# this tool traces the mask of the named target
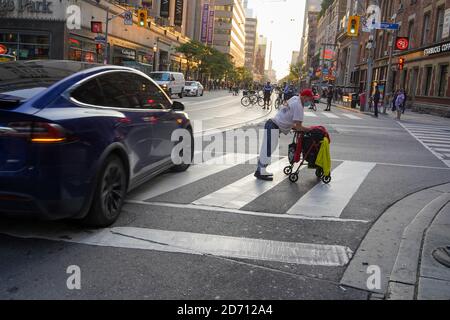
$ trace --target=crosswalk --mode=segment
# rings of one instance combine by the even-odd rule
[[[334,161],[332,173],[333,181],[327,186],[316,179],[315,170],[302,169],[299,174],[302,178],[298,184],[292,184],[282,170],[289,164],[287,157],[278,157],[269,168],[274,174],[274,182],[265,182],[257,180],[253,177],[254,165],[247,162],[252,156],[230,153],[193,166],[185,173],[168,173],[154,179],[129,195],[125,211],[136,210],[136,206],[157,210],[173,212],[184,218],[191,212],[211,217],[211,213],[223,216],[220,221],[228,217],[233,221],[233,217],[253,216],[257,219],[281,219],[289,224],[307,222],[318,224],[323,223],[328,227],[335,222],[337,228],[347,223],[366,225],[370,222],[349,217],[342,217],[344,210],[375,167],[373,163],[349,161]],[[347,265],[352,257],[354,248],[350,248],[347,243],[316,241],[312,239],[307,241],[286,241],[281,238],[277,240],[250,236],[246,233],[241,235],[217,232],[215,235],[207,230],[201,232],[190,230],[164,230],[140,224],[114,226],[100,230],[80,230],[63,224],[56,226],[45,223],[30,222],[29,225],[22,223],[14,225],[0,223],[0,234],[29,239],[41,239],[93,246],[145,250],[181,254],[217,256],[222,258],[277,262],[278,263],[330,267],[341,267]],[[289,189],[292,205],[283,214],[270,212],[265,206],[251,210],[249,205],[257,203],[268,194],[282,194],[282,189]],[[232,181],[223,178],[224,173],[237,177]],[[187,200],[179,202],[180,197]],[[238,174],[231,173],[236,170]]]
[[[431,152],[444,163],[450,168],[450,127],[446,126],[437,125],[415,124],[408,124],[400,123],[400,125],[422,144],[426,148]]]
[[[277,194],[279,188],[292,185],[283,170],[290,163],[286,157],[282,157],[268,168],[274,175],[274,180],[269,182],[257,180],[254,176],[254,165],[245,165],[248,173],[235,181],[221,186],[219,179],[215,178],[227,170],[233,170],[250,158],[246,155],[228,154],[191,167],[187,172],[179,174],[167,174],[157,178],[137,192],[132,193],[130,200],[151,203],[175,203],[183,205],[190,205],[193,209],[197,206],[219,211],[223,209],[239,211],[249,211],[245,209],[251,204],[260,202],[259,200],[268,194]],[[300,172],[301,181],[298,185],[303,188],[302,179],[306,180],[310,189],[294,192],[289,195],[292,205],[282,214],[291,217],[299,217],[318,220],[330,218],[339,220],[344,210],[365,180],[375,167],[374,163],[347,161],[335,162],[335,167],[332,171],[332,183],[328,185],[321,183],[315,176],[315,171],[303,168]],[[205,178],[215,182],[219,185],[205,195],[204,190]],[[253,210],[256,213],[270,214],[263,205]],[[222,163],[219,159],[225,160],[224,165],[217,165],[213,162]],[[179,200],[181,193],[184,199],[181,203]],[[197,192],[196,189],[202,189],[202,193]],[[232,159],[232,162],[225,162]]]

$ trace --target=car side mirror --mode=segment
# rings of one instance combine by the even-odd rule
[[[184,111],[185,109],[185,107],[183,103],[176,101],[174,101],[172,105],[172,109],[175,111]]]

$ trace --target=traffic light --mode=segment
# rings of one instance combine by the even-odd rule
[[[406,58],[399,58],[398,64],[398,68],[399,70],[403,70],[404,69],[405,59]]]
[[[99,43],[97,43],[96,46],[96,53],[97,55],[101,53],[102,45]]]
[[[358,16],[350,16],[349,19],[347,33],[347,35],[352,37],[356,37],[360,34],[359,33],[360,17]]]
[[[147,9],[138,9],[138,16],[139,26],[144,27],[148,26],[147,25],[147,20],[148,16]]]

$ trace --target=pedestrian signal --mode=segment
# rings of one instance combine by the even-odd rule
[[[404,69],[405,59],[406,58],[399,58],[398,64],[398,68],[399,70],[403,70]]]

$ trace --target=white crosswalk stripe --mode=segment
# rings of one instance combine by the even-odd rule
[[[450,152],[447,151],[450,149],[450,128],[445,126],[437,125],[436,126],[432,125],[408,124],[400,123],[401,126],[426,148],[445,164],[450,168]]]
[[[351,114],[343,114],[343,116],[353,120],[361,120],[363,119],[359,117]]]
[[[305,117],[312,117],[314,118],[318,117],[315,113],[311,112],[305,112]]]
[[[332,113],[328,113],[324,112],[325,113],[321,113],[322,115],[328,118],[335,119],[339,119],[340,117]]]
[[[274,174],[274,181],[270,182],[261,181],[256,179],[253,174],[246,177],[215,192],[195,201],[193,204],[234,209],[238,209],[242,208],[268,191],[272,189],[277,185],[287,179],[283,172],[283,170],[288,164],[287,158],[282,158],[267,169]]]
[[[188,171],[170,175],[166,175],[158,177],[152,181],[152,183],[145,187],[144,191],[138,191],[133,194],[133,199],[142,201],[156,197],[163,194],[200,180],[230,168],[238,164],[248,161],[251,156],[240,154],[229,154],[214,158],[198,165],[192,166]]]
[[[304,196],[292,207],[288,210],[288,214],[297,215],[317,217],[340,217],[343,211],[350,201],[365,179],[375,166],[373,163],[367,163],[346,161],[340,165],[337,169],[332,172],[333,181],[329,185],[319,184],[311,190]]]

